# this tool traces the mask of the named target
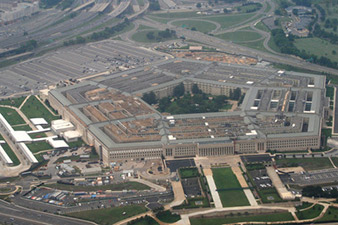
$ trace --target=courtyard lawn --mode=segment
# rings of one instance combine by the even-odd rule
[[[21,109],[24,114],[29,118],[43,118],[49,123],[53,120],[59,119],[59,116],[53,116],[43,104],[34,96],[30,96],[28,100],[26,102]]]
[[[82,219],[92,221],[98,224],[114,224],[117,222],[136,215],[146,212],[147,210],[144,206],[140,205],[129,205],[127,206],[110,208],[100,209],[85,211],[66,214],[68,216]]]
[[[193,168],[180,168],[179,171],[181,179],[183,179],[193,177],[198,177],[199,175],[198,169],[195,167]]]
[[[268,203],[279,202],[283,201],[280,197],[278,193],[275,188],[265,188],[267,189],[257,190],[257,191],[262,201],[262,203]]]
[[[231,216],[231,215],[219,217],[209,218],[191,218],[190,221],[191,225],[206,225],[204,224],[221,225],[230,223],[245,222],[265,222],[286,221],[290,221],[294,220],[293,216],[289,213],[279,213],[275,214],[256,215],[248,216],[243,216],[245,215],[239,216]]]
[[[31,131],[32,130],[30,126],[28,125],[15,125],[11,127],[16,131]]]
[[[5,151],[9,157],[12,161],[13,162],[13,166],[19,165],[20,163],[19,159],[17,157],[13,151],[8,144],[1,144],[2,147]]]
[[[218,190],[219,195],[222,202],[223,207],[242,206],[250,205],[249,204],[249,203],[236,177],[233,173],[231,169],[232,168],[213,168],[212,170],[215,183]],[[230,190],[225,190],[228,189]]]
[[[0,107],[0,112],[10,125],[26,124],[22,117],[18,114],[16,110],[10,108]]]
[[[327,158],[286,158],[282,159],[276,159],[276,163],[278,167],[291,167],[302,166],[305,170],[309,171],[313,170],[326,169],[334,168],[333,167],[329,159]]]
[[[207,33],[215,29],[216,29],[216,25],[212,23],[206,21],[194,20],[180,20],[182,21],[177,21],[172,23],[173,25],[189,29],[195,28],[196,30],[201,32],[203,33]]]
[[[326,97],[330,97],[331,100],[334,100],[334,87],[327,86],[326,89]]]
[[[57,189],[69,191],[88,191],[107,190],[117,191],[128,190],[150,190],[150,187],[146,185],[136,182],[127,182],[125,183],[109,184],[101,186],[77,186],[62,184],[57,183],[49,184],[45,184],[44,186]]]
[[[35,142],[28,144],[25,145],[30,149],[32,153],[35,153],[46,150],[50,150],[54,148],[49,144],[48,143],[43,141],[38,141],[40,142]]]

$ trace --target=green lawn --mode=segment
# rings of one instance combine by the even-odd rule
[[[231,26],[233,26],[242,22],[254,16],[256,14],[252,13],[247,13],[249,14],[237,14],[233,15],[215,16],[207,16],[202,18],[216,22],[218,22],[221,26],[221,28],[227,28]]]
[[[168,23],[170,21],[174,19],[179,19],[198,18],[200,19],[213,21],[219,23],[221,26],[221,28],[227,28],[242,22],[256,15],[254,14],[256,13],[233,14],[227,15],[229,14],[224,14],[215,16],[201,15],[195,13],[197,12],[179,12],[177,13],[170,13],[156,14],[152,14],[148,16],[149,18],[158,22],[164,23]]]
[[[260,23],[257,23],[255,27],[258,29],[259,29],[266,32],[270,32],[270,29],[262,22],[258,22]]]
[[[324,56],[331,59],[332,61],[337,62],[338,62],[338,53],[334,54],[331,52],[334,50],[338,51],[338,45],[331,44],[330,42],[317,38],[303,38],[299,39],[295,39],[295,46],[300,50],[304,50],[308,53],[316,55],[320,57],[320,56]]]
[[[17,98],[14,98],[4,99],[0,101],[0,105],[4,105],[13,106],[17,108],[20,106],[26,97],[21,97]]]
[[[19,165],[20,163],[19,159],[17,157],[13,151],[7,143],[5,144],[1,144],[2,147],[5,151],[9,157],[13,162],[13,166]]]
[[[207,198],[205,197],[198,197],[194,198],[188,198],[188,203],[184,203],[178,206],[175,206],[174,209],[181,209],[198,208],[203,208],[210,207],[210,204]],[[196,204],[197,202],[200,203],[200,202],[203,204]]]
[[[236,177],[233,173],[231,169],[232,168],[214,168],[212,170],[213,172],[213,176],[223,207],[242,206],[250,205],[244,193],[241,189],[241,187]],[[220,189],[232,189],[230,190],[218,190]],[[237,188],[239,189],[237,190],[233,190]]]
[[[130,205],[128,206],[118,207],[102,209],[93,210],[78,212],[66,214],[67,215],[73,217],[82,219],[92,221],[99,224],[105,224],[103,225],[113,224],[117,222],[136,215],[146,212],[147,210],[144,206],[138,205]]]
[[[59,116],[53,116],[43,104],[34,96],[30,96],[28,100],[26,102],[21,109],[24,114],[29,118],[43,118],[49,123],[53,120],[59,119]]]
[[[79,141],[69,142],[68,144],[70,148],[79,147],[85,146],[86,145],[84,141],[81,139],[77,140]]]
[[[328,158],[291,158],[289,159],[278,159],[276,160],[277,166],[282,167],[288,167],[301,166],[306,170],[308,171],[322,169],[326,169],[333,168]]]
[[[233,217],[229,215],[227,217],[207,218],[191,218],[190,221],[191,225],[204,225],[208,224],[213,225],[221,225],[230,223],[245,222],[266,222],[285,221],[294,220],[293,216],[289,213],[279,213],[275,214],[261,215],[243,216],[233,216]]]
[[[179,171],[181,179],[189,178],[191,177],[195,177],[199,176],[199,173],[197,168],[195,167],[193,168],[180,168]]]
[[[302,205],[296,207],[297,210],[299,210],[307,208],[313,205],[313,203],[306,202],[302,202]]]
[[[261,38],[261,35],[253,31],[235,31],[237,32],[226,33],[215,36],[221,39],[231,41],[235,43],[239,43],[251,41],[257,40]]]
[[[327,86],[326,89],[326,97],[330,97],[331,100],[335,99],[334,98],[334,87]]]
[[[33,133],[28,135],[33,139],[38,138],[47,137],[47,135],[43,132],[39,132],[41,133]]]
[[[262,203],[268,203],[279,202],[283,201],[280,197],[278,193],[275,188],[266,188],[268,189],[257,190],[258,193],[262,201]]]
[[[170,210],[165,210],[167,211],[162,211],[157,213],[156,216],[160,221],[167,223],[174,223],[181,219],[180,215],[176,214],[172,214]]]
[[[308,219],[312,219],[320,215],[320,214],[324,208],[322,205],[314,205],[314,206],[306,210],[302,211],[297,211],[296,213],[297,217],[301,220]]]
[[[144,0],[137,0],[138,5],[143,6],[144,6]]]
[[[338,208],[333,207],[329,207],[328,209],[322,218],[318,220],[315,221],[317,222],[337,222],[338,220]]]
[[[14,125],[21,124],[25,124],[25,122],[22,118],[16,111],[16,110],[10,108],[0,107],[0,114],[2,114],[9,124]]]
[[[141,24],[141,26],[140,24],[137,30],[139,30],[137,31],[144,30],[154,29],[154,28],[147,26]]]
[[[192,20],[180,20],[182,21],[177,21],[172,23],[173,25],[189,29],[195,28],[198,31],[205,33],[207,33],[215,29],[216,29],[216,25],[212,23],[204,21]]]
[[[32,153],[35,153],[46,150],[50,150],[54,148],[48,143],[44,141],[38,141],[40,142],[35,142],[28,144],[26,144],[29,149],[30,149]]]
[[[14,130],[19,131],[31,131],[32,130],[30,126],[28,125],[17,125],[19,126],[16,125],[12,127]]]
[[[57,189],[69,191],[88,191],[107,190],[117,191],[126,190],[150,190],[150,187],[146,185],[136,182],[127,182],[125,183],[111,184],[100,186],[77,186],[61,184],[56,183],[50,184],[45,184],[44,186]]]

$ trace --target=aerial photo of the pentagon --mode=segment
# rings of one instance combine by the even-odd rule
[[[338,114],[336,110],[338,89],[337,25],[338,0],[64,0],[63,0],[0,0],[0,224],[111,225],[169,225],[278,224],[338,224]]]

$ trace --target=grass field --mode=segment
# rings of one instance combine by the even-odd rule
[[[173,25],[189,29],[196,28],[196,30],[205,33],[207,33],[215,29],[216,29],[216,25],[212,23],[204,21],[192,20],[180,20],[182,21],[177,21],[172,23]]]
[[[79,147],[85,146],[86,145],[84,141],[81,139],[77,140],[79,141],[69,142],[68,144],[70,148]]]
[[[241,187],[236,177],[233,173],[231,169],[232,168],[214,168],[212,169],[213,173],[213,176],[217,189],[234,189],[238,188],[240,189]],[[250,204],[249,203],[243,191],[244,190],[218,190],[219,195],[222,202],[223,207],[241,206],[245,206]]]
[[[52,120],[59,119],[59,116],[53,116],[43,104],[34,96],[30,96],[28,100],[26,102],[21,109],[24,114],[29,118],[44,118],[49,124]]]
[[[189,178],[191,177],[195,177],[199,176],[199,173],[197,168],[196,167],[194,168],[180,168],[179,171],[181,179]]]
[[[13,151],[7,143],[5,144],[1,144],[1,145],[9,157],[13,162],[13,166],[19,165],[20,163],[19,159],[17,157]]]
[[[287,167],[302,166],[305,170],[312,171],[310,170],[326,169],[333,168],[328,158],[291,158],[289,159],[278,159],[276,160],[277,166],[282,167]]]
[[[132,37],[133,40],[138,42],[149,43],[163,42],[164,41],[176,39],[176,37],[174,38],[169,38],[163,39],[159,41],[155,38],[153,39],[149,39],[147,36],[147,35],[150,31],[148,30],[144,30],[146,31],[141,31],[134,34]],[[154,36],[157,37],[159,32],[159,30],[153,30],[150,32],[154,32]]]
[[[0,105],[4,105],[13,106],[17,108],[21,105],[25,98],[26,97],[18,97],[20,98],[5,99],[0,101]]]
[[[338,220],[338,208],[333,207],[329,207],[328,209],[322,218],[318,220],[315,221],[317,222],[337,222]]]
[[[77,186],[61,184],[56,183],[50,184],[45,184],[44,186],[57,189],[69,191],[88,191],[107,190],[117,191],[126,190],[150,190],[150,187],[146,185],[136,182],[125,182],[127,183],[111,184],[100,186]]]
[[[297,210],[299,210],[307,208],[313,205],[313,203],[303,202],[302,201],[302,205],[296,207]]]
[[[320,57],[320,56],[324,56],[331,59],[332,61],[337,62],[338,62],[338,53],[334,54],[331,52],[334,50],[338,51],[338,45],[331,44],[330,42],[317,38],[303,38],[299,39],[295,39],[295,46],[300,50],[304,50],[308,53],[316,55]]]
[[[191,225],[203,225],[207,224],[214,225],[221,225],[230,223],[243,222],[266,222],[285,221],[294,220],[293,216],[289,213],[280,213],[276,214],[260,215],[247,216],[241,215],[243,216],[235,216],[231,217],[230,215],[226,217],[210,218],[191,218],[190,221]]]
[[[170,210],[165,210],[167,211],[158,212],[156,215],[157,218],[161,221],[165,223],[174,223],[181,219],[180,215],[176,214],[172,214]]]
[[[48,143],[44,141],[38,141],[40,142],[35,142],[28,144],[25,145],[30,149],[32,153],[35,153],[46,150],[50,150],[54,148]]]
[[[25,124],[25,122],[22,118],[16,111],[16,110],[10,108],[0,107],[0,115],[1,113],[10,125]]]
[[[251,41],[257,40],[261,38],[261,35],[253,31],[235,31],[237,32],[226,33],[215,36],[221,39],[231,41],[235,43],[239,43]]]
[[[111,208],[86,211],[65,214],[72,217],[88,220],[100,224],[113,224],[117,222],[136,215],[146,212],[147,210],[144,206],[138,205],[130,205],[128,206]]]
[[[314,205],[314,206],[306,210],[302,211],[297,211],[296,213],[297,217],[301,220],[308,219],[312,219],[320,215],[320,214],[324,208],[322,205]]]

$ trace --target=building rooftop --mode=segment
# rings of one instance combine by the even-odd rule
[[[248,140],[259,138],[298,137],[296,136],[319,135],[320,131],[322,111],[325,93],[325,76],[281,71],[271,69],[185,59],[174,59],[143,67],[96,78],[75,85],[53,90],[50,93],[88,128],[90,132],[109,148],[120,147],[161,146],[165,144],[194,143],[203,144],[207,143],[230,142],[233,138]],[[217,87],[225,86],[235,88],[239,87],[246,93],[242,104],[235,111],[210,113],[171,115],[162,114],[139,98],[144,93],[165,89],[182,82],[210,85]]]

